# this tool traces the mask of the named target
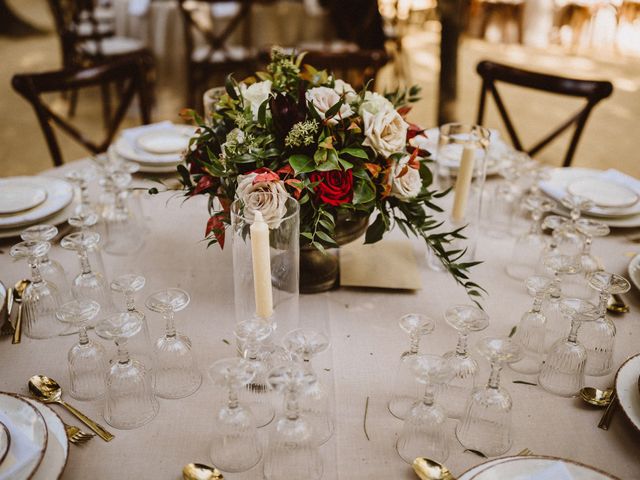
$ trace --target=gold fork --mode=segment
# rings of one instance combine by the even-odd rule
[[[65,431],[70,442],[77,445],[80,445],[85,443],[92,439],[96,435],[93,433],[88,433],[81,430],[77,427],[64,423]]]

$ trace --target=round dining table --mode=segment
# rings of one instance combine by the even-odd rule
[[[203,240],[207,217],[206,199],[201,196],[185,200],[177,190],[149,196],[144,189],[157,185],[159,190],[179,188],[176,178],[163,177],[164,186],[137,173],[133,183],[140,188],[146,243],[140,252],[119,257],[103,254],[108,277],[131,271],[145,276],[148,284],[136,297],[137,307],[145,312],[153,340],[163,334],[162,317],[144,308],[145,297],[165,287],[180,287],[191,294],[191,304],[176,316],[178,329],[191,337],[204,383],[194,395],[178,400],[160,399],[159,414],[149,423],[132,431],[110,428],[102,417],[103,401],[78,401],[63,393],[62,397],[110,430],[116,437],[108,443],[97,437],[80,448],[72,445],[62,479],[180,479],[183,466],[189,462],[210,463],[209,450],[216,406],[222,394],[206,375],[207,367],[218,359],[237,355],[233,333],[235,322],[231,245],[222,249]],[[332,392],[335,428],[332,438],[321,447],[325,480],[416,479],[411,466],[404,462],[394,448],[403,423],[390,414],[386,405],[391,396],[399,358],[408,345],[408,338],[398,325],[398,318],[409,312],[426,314],[435,320],[435,330],[421,340],[421,352],[441,355],[456,347],[456,332],[443,321],[443,310],[452,305],[471,301],[449,275],[428,269],[425,244],[413,239],[405,243],[415,257],[423,288],[414,291],[359,288],[341,288],[317,294],[299,296],[299,325],[328,333],[332,346],[313,363],[318,376]],[[640,479],[640,434],[618,409],[607,432],[596,427],[604,411],[582,403],[580,399],[555,396],[534,385],[538,379],[504,368],[500,384],[513,396],[512,445],[506,455],[513,455],[526,448],[535,454],[560,457],[586,464],[624,480]],[[479,384],[486,382],[490,368],[473,347],[483,336],[507,336],[533,301],[521,283],[504,274],[511,257],[513,238],[496,239],[482,234],[478,241],[477,258],[484,262],[472,269],[471,277],[488,291],[481,302],[490,319],[489,328],[470,337],[471,350],[480,363]],[[17,346],[7,337],[0,337],[0,390],[28,395],[27,380],[37,373],[56,379],[68,393],[67,352],[77,340],[75,336],[62,336],[44,340],[23,339]],[[616,370],[627,358],[640,352],[640,292],[633,290],[625,296],[631,313],[613,317],[617,332],[613,373],[600,377],[586,377],[587,385],[603,388],[612,386]],[[594,241],[593,249],[608,271],[624,274],[630,259],[640,248],[627,239],[628,231],[614,231],[610,236]],[[486,460],[476,452],[465,450],[455,437],[456,419],[446,421],[450,453],[446,464],[455,476]],[[29,275],[26,262],[14,262],[8,253],[14,239],[0,242],[0,279],[8,286]],[[80,266],[73,252],[63,250],[55,239],[50,254],[64,266],[69,277],[77,275]],[[229,480],[262,478],[262,462],[246,473],[224,473]],[[75,162],[42,174],[59,177],[83,164]],[[67,422],[87,429],[59,407],[51,407]],[[261,441],[266,442],[269,426],[260,430]],[[392,231],[390,238],[402,238],[401,232]],[[99,188],[95,183],[91,190],[95,195]],[[123,299],[114,297],[120,307]]]

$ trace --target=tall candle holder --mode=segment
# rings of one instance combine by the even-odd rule
[[[299,276],[299,206],[296,200],[285,194],[260,191],[245,195],[231,204],[231,217],[233,252],[234,292],[236,321],[240,322],[256,316],[272,321],[274,331],[284,333],[297,327],[298,319]]]
[[[461,242],[460,247],[466,249],[463,261],[474,261],[476,247],[483,192],[486,175],[486,156],[490,142],[490,133],[488,129],[477,125],[450,123],[441,126],[439,130],[438,149],[436,157],[436,177],[440,190],[450,189],[451,208],[448,217],[444,219],[450,228],[455,229],[465,227],[462,233],[468,240]],[[437,270],[443,267],[436,262],[430,262],[431,266]]]

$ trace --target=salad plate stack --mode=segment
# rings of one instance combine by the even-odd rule
[[[74,193],[73,185],[62,179],[43,176],[19,176],[0,179],[0,238],[9,238],[18,236],[27,227],[40,223],[47,223],[57,225],[63,223],[70,215]]]
[[[183,153],[188,147],[190,138],[194,135],[196,127],[185,125],[179,125],[166,121],[124,130],[120,136],[109,148],[109,154],[136,163],[140,164],[139,172],[152,173],[168,173],[175,172],[177,165],[183,161]]]

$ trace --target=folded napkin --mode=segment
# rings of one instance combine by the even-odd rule
[[[147,14],[149,10],[150,6],[151,0],[129,0],[128,9],[130,15],[135,16],[143,16]]]
[[[0,410],[0,421],[6,426],[10,433],[11,437],[11,442],[10,449],[2,463],[2,467],[0,470],[0,480],[10,480],[18,477],[20,472],[26,464],[33,461],[40,453],[40,449],[30,441],[30,439],[19,429],[15,428],[12,418]]]
[[[564,462],[560,461],[556,461],[550,465],[541,468],[533,472],[517,475],[509,480],[575,480],[573,476],[569,471]]]

